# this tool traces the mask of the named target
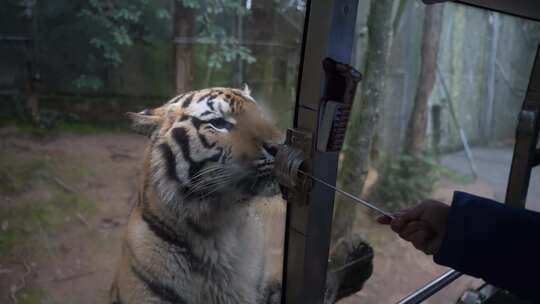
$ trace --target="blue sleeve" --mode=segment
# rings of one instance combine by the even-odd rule
[[[508,290],[519,296],[540,302],[540,213],[510,207],[491,200],[460,192],[455,192],[448,219],[447,230],[439,252],[434,256],[434,261],[439,264],[447,266],[466,274],[481,278],[491,284]]]

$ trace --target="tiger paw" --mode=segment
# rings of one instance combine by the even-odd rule
[[[373,251],[372,247],[356,234],[350,237],[340,239],[336,244],[331,251],[331,259],[329,265],[329,275],[334,275],[338,284],[336,295],[336,300],[349,296],[361,290],[364,284],[369,278],[373,271]]]

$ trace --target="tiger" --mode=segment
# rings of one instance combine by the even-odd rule
[[[211,88],[180,94],[159,107],[129,114],[134,130],[149,137],[149,143],[144,155],[137,201],[130,214],[122,245],[121,256],[110,292],[110,303],[262,304],[280,303],[281,293],[280,278],[269,274],[261,221],[252,207],[258,199],[266,198],[283,203],[279,186],[272,172],[277,146],[284,136],[253,97],[249,89]],[[325,303],[333,303],[338,299],[340,283],[335,275],[329,280]],[[348,249],[347,254],[358,252],[357,248]]]

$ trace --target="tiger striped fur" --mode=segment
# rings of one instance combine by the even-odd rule
[[[279,279],[268,276],[265,270],[266,259],[261,226],[251,207],[256,198],[278,196],[279,188],[271,173],[273,165],[272,144],[281,140],[281,134],[265,116],[248,91],[224,88],[215,88],[186,93],[174,98],[161,107],[137,113],[129,113],[135,129],[150,136],[150,143],[145,154],[138,201],[131,213],[122,247],[122,255],[111,290],[111,303],[249,304],[280,303]],[[335,301],[331,294],[327,303]]]

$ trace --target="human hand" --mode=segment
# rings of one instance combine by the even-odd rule
[[[436,254],[440,248],[443,239],[446,232],[446,226],[450,207],[442,202],[431,200],[427,200],[413,208],[400,211],[394,214],[394,219],[387,216],[382,216],[377,219],[380,224],[390,225],[394,232],[398,233],[400,237],[412,243],[415,248],[422,251],[427,254]]]

